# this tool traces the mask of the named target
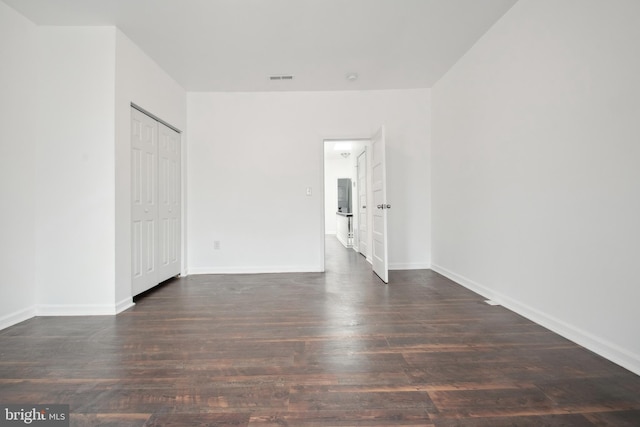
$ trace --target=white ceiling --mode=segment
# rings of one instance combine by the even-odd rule
[[[116,25],[188,91],[347,90],[422,88],[431,87],[517,0],[2,0],[38,25]],[[271,81],[268,76],[277,74],[294,75],[293,81]],[[353,82],[346,80],[346,74],[357,72],[360,78]]]

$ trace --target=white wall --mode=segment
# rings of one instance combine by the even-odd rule
[[[0,56],[2,63],[0,70],[0,195],[3,207],[0,211],[0,270],[2,274],[0,281],[0,329],[31,317],[35,312],[35,162],[36,131],[35,106],[36,89],[34,83],[36,79],[36,26],[0,1]]]
[[[113,312],[114,290],[114,147],[115,31],[114,27],[38,27],[40,69],[38,91],[38,139],[36,159],[37,257],[36,268],[38,313],[43,314],[96,314]]]
[[[2,130],[1,149],[2,197],[10,208],[2,211],[3,237],[0,241],[5,255],[2,260],[5,280],[0,283],[0,329],[35,315],[78,314],[112,314],[131,305],[130,266],[130,102],[135,103],[182,130],[186,129],[186,93],[120,31],[113,27],[58,27],[36,26],[0,1],[0,52],[6,61],[0,69]]]
[[[389,203],[393,205],[389,218],[389,247],[391,268],[428,268],[430,259],[428,218],[430,198],[428,169],[430,90],[406,90],[402,91],[263,93],[190,93],[187,97],[189,138],[188,143],[189,168],[188,175],[188,268],[190,273],[229,272],[314,271],[322,269],[324,233],[322,188],[323,138],[370,137],[382,124],[386,124],[388,136]],[[305,196],[305,188],[311,186],[314,196]],[[214,250],[214,240],[221,241],[221,250]]]
[[[37,27],[0,2],[3,57],[10,59],[8,67],[2,67],[0,80],[7,88],[0,102],[7,123],[2,127],[8,137],[2,139],[3,197],[17,209],[4,210],[6,229],[1,243],[9,245],[5,251],[7,283],[2,284],[3,297],[0,303],[0,328],[35,315],[78,314],[113,314],[131,305],[130,248],[130,102],[135,103],[182,130],[186,129],[186,93],[120,31],[112,27]]]
[[[130,159],[131,149],[130,139],[131,103],[135,104],[182,131],[183,160],[185,160],[186,146],[186,92],[120,30],[116,30],[115,37],[116,64],[115,85],[115,153],[116,229],[115,302],[118,309],[125,308],[131,303],[131,165]]]
[[[337,180],[340,178],[350,178],[355,180],[352,155],[345,159],[340,156],[325,155],[324,172],[324,198],[325,234],[336,234],[336,214],[338,206],[337,199]]]
[[[433,87],[433,224],[433,268],[640,374],[640,361],[638,261],[640,253],[640,61],[638,46],[640,3],[635,0],[521,0]]]

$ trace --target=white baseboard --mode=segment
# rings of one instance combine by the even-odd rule
[[[346,241],[345,241],[343,237],[338,234],[339,235],[336,235],[337,240],[341,243],[344,247],[349,249],[353,247],[354,246],[350,244]]]
[[[108,304],[72,304],[68,305],[64,304],[44,304],[36,306],[36,316],[81,316],[104,315],[116,315],[116,306]]]
[[[135,304],[132,299],[133,298],[129,297],[124,299],[116,304],[115,309],[116,314],[120,313],[136,305]]]
[[[248,266],[246,267],[202,267],[190,268],[189,273],[191,275],[216,274],[254,274],[277,273],[313,273],[324,272],[320,266]]]
[[[26,309],[20,310],[0,318],[0,330],[4,329],[36,316],[73,316],[96,315],[114,315],[134,306],[133,299],[129,297],[121,301],[115,305],[35,305]]]
[[[31,306],[31,307],[11,313],[0,318],[0,330],[4,329],[29,319],[36,315],[36,306]]]
[[[389,266],[389,270],[412,270],[425,269],[429,269],[431,268],[430,264],[426,263],[390,263]]]
[[[496,302],[510,310],[578,344],[640,376],[640,355],[631,352],[605,339],[596,336],[573,325],[567,323],[550,315],[493,290],[470,279],[455,273],[443,267],[433,264],[430,269],[477,293],[488,299]]]

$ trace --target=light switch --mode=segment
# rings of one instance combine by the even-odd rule
[[[306,190],[306,194],[307,196],[311,196],[312,194],[312,189],[311,187],[307,187]]]

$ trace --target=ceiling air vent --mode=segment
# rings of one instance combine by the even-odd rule
[[[273,81],[274,80],[293,80],[293,76],[291,75],[274,75],[269,77],[269,79]]]

